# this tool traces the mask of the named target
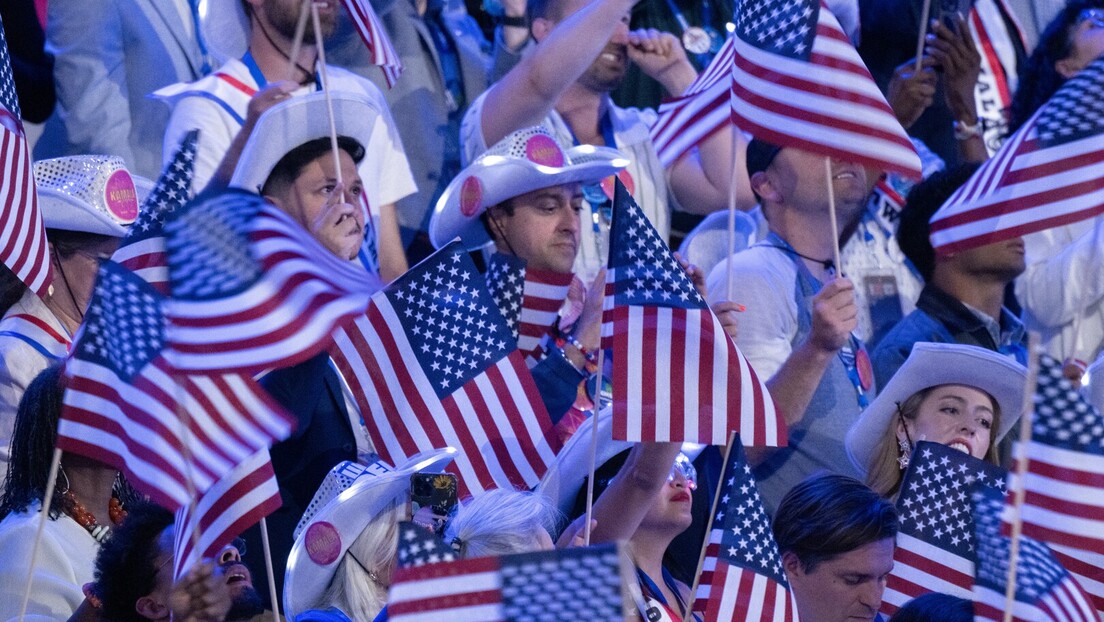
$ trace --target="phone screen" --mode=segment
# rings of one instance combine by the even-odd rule
[[[442,534],[445,520],[458,502],[456,475],[449,473],[416,473],[411,476],[411,516],[413,521],[433,529],[438,535]]]

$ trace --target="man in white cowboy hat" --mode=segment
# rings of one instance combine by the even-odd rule
[[[40,207],[47,232],[53,281],[46,295],[40,298],[5,268],[0,268],[6,286],[0,305],[5,310],[0,325],[0,467],[9,460],[9,443],[18,403],[30,381],[49,365],[66,357],[73,337],[80,325],[93,291],[100,260],[110,256],[137,215],[140,202],[153,186],[148,180],[132,177],[119,156],[73,156],[36,162],[34,168]]]
[[[582,241],[579,213],[582,208],[584,185],[593,186],[621,170],[628,164],[627,158],[615,149],[585,145],[563,150],[545,126],[536,126],[513,132],[481,156],[452,181],[439,200],[430,221],[429,236],[434,246],[440,247],[457,237],[470,249],[478,249],[493,240],[496,251],[525,261],[527,270],[570,275]],[[531,369],[552,420],[557,421],[574,402],[576,389],[585,374],[587,352],[597,352],[601,319],[601,292],[594,292],[569,331],[572,335],[562,348],[554,347]]]
[[[349,260],[358,253],[363,233],[364,213],[356,198],[364,188],[356,167],[372,137],[372,124],[383,112],[373,100],[347,93],[331,93],[331,103],[335,112],[339,165],[335,165],[331,147],[325,93],[314,93],[287,99],[262,114],[245,145],[229,185],[260,194],[287,213],[332,252]],[[361,418],[348,386],[325,353],[294,366],[271,371],[259,381],[298,421],[295,434],[271,448],[272,465],[284,500],[281,508],[266,518],[278,585],[282,584],[284,563],[293,543],[292,533],[324,477],[335,464],[374,453],[361,424]],[[250,549],[261,550],[260,532],[254,528],[243,534]],[[265,571],[258,555],[246,561],[256,577]]]
[[[227,172],[233,168],[234,139],[241,129],[250,130],[261,112],[277,100],[321,90],[320,75],[315,73],[319,42],[314,41],[313,29],[308,27],[298,58],[289,60],[301,0],[209,0],[202,27],[212,53],[225,63],[214,74],[192,83],[183,83],[161,89],[154,94],[169,103],[173,109],[164,138],[163,159],[167,164],[184,134],[198,127],[199,131],[192,192],[200,192],[218,172]],[[338,68],[326,66],[330,90],[354,93],[374,102],[381,112],[368,127],[370,140],[362,144],[368,155],[358,167],[364,179],[372,180],[365,198],[377,222],[373,230],[378,234],[380,274],[386,279],[395,278],[407,268],[399,237],[394,203],[417,190],[395,126],[379,89],[365,79]],[[339,2],[314,2],[319,8],[323,38],[333,32],[339,12]],[[294,59],[293,82],[285,82]],[[220,164],[229,152],[229,166],[220,169]]]
[[[688,212],[707,213],[726,207],[734,170],[743,170],[743,140],[738,138],[736,164],[732,163],[733,132],[717,132],[667,168],[660,163],[648,129],[657,120],[654,112],[620,108],[611,101],[609,93],[619,85],[631,60],[647,75],[658,80],[672,97],[680,95],[697,76],[684,51],[673,35],[654,31],[628,31],[629,11],[636,0],[537,0],[528,3],[532,35],[537,44],[515,67],[470,106],[460,129],[465,158],[469,162],[511,132],[540,122],[547,126],[562,145],[580,144],[603,145],[622,150],[631,162],[621,176],[644,213],[665,239],[670,231],[670,212],[676,204]],[[584,240],[576,261],[576,273],[589,281],[604,261],[608,223],[603,220],[599,207],[579,213]],[[742,173],[736,173],[738,205],[749,210],[755,202]]]

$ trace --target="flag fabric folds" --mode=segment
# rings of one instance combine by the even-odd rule
[[[372,444],[384,460],[395,465],[421,451],[450,446],[462,451],[450,468],[457,473],[462,495],[500,486],[530,488],[537,483],[560,448],[535,384],[484,281],[459,242],[450,243],[375,295],[367,313],[334,335],[335,345],[330,353],[356,399]]]
[[[918,441],[906,473],[896,505],[899,516],[899,529],[894,557],[895,567],[888,579],[883,598],[881,613],[890,615],[911,599],[929,592],[940,592],[968,599],[972,597],[975,548],[973,529],[971,490],[975,487],[990,488],[1002,493],[1005,489],[1005,470],[939,443]]]
[[[162,357],[166,331],[162,297],[144,280],[110,260],[101,264],[98,282],[66,367],[68,382],[58,434],[59,448],[90,457],[122,470],[138,489],[159,504],[175,510],[260,449],[290,434],[294,421],[247,376],[188,376],[175,371]]]
[[[569,292],[573,277],[572,273],[558,273],[528,269],[524,260],[512,255],[498,253],[492,256],[485,275],[488,288],[516,339],[518,348],[526,358],[527,365],[531,367],[541,358],[545,347],[543,343],[552,331]]]
[[[1020,541],[1015,583],[1016,585],[1012,615],[1013,622],[1099,622],[1100,618],[1076,579],[1057,561],[1051,551],[1043,543],[1023,535]],[[1001,516],[1004,505],[1003,495],[995,490],[977,492],[973,495],[976,548],[976,579],[973,590],[975,622],[1003,622],[1006,608],[1006,592],[1011,546],[1010,538],[1001,535]]]
[[[1061,362],[1042,353],[1040,357],[1031,440],[1024,448],[1029,462],[1023,482],[1026,493],[1021,515],[1024,534],[1044,542],[1051,548],[1059,562],[1068,569],[1089,594],[1096,609],[1104,615],[1104,418],[1098,410],[1088,403],[1063,375]],[[1014,473],[1012,490],[1018,485]],[[1010,533],[1006,523],[1005,534]]]
[[[39,208],[29,145],[24,131],[3,24],[0,21],[0,259],[23,283],[40,296],[45,294],[51,279],[49,255],[43,218]]]
[[[610,249],[603,314],[602,347],[612,348],[614,439],[645,442],[682,441],[724,445],[733,430],[750,446],[785,446],[787,435],[785,423],[766,387],[726,333],[671,252],[619,181],[615,189],[614,211],[610,232]]]
[[[369,51],[372,64],[379,66],[383,72],[389,88],[393,88],[403,69],[400,58],[370,3],[366,0],[342,0],[354,27]]]
[[[796,605],[784,574],[780,555],[771,530],[770,519],[765,510],[741,444],[738,439],[733,444],[720,479],[723,491],[711,524],[704,562],[693,607],[707,622],[772,620],[789,622],[798,620]]]
[[[1068,81],[960,188],[953,194],[931,219],[930,234],[932,244],[937,253],[949,253],[1016,238],[1035,232],[1084,220],[1104,212],[1104,59],[1097,59]]]
[[[411,521],[401,521],[398,526],[398,532],[399,536],[396,559],[398,568],[406,568],[423,566],[429,564],[455,561],[458,557],[455,551],[444,543],[431,531],[425,527]]]
[[[922,171],[918,154],[858,54],[837,21],[821,0],[740,0],[735,9],[735,56],[732,73],[733,122],[741,129],[769,143],[802,149],[919,179]]]
[[[680,97],[667,100],[660,105],[657,119],[651,128],[650,134],[661,164],[665,167],[669,166],[702,141],[723,128],[730,128],[732,118],[731,95],[731,78],[734,59],[734,47],[735,39],[730,37],[710,63]]]
[[[171,292],[165,357],[176,369],[199,373],[232,372],[255,373],[267,368],[292,366],[327,348],[332,332],[341,324],[364,312],[370,297],[379,287],[378,280],[356,265],[333,254],[281,210],[253,193],[233,189],[198,198],[168,219],[165,225]]]
[[[560,622],[623,621],[633,614],[626,594],[625,581],[636,579],[625,554],[613,544],[520,554],[499,557],[483,557],[397,569],[393,576],[388,598],[388,615],[392,622],[447,620],[451,622],[479,622],[556,620]]]
[[[205,492],[199,495],[194,506],[184,505],[177,510],[176,521],[174,565],[174,577],[178,579],[185,575],[194,564],[202,559],[216,557],[220,550],[251,526],[280,507],[281,497],[267,448],[262,448],[250,456],[217,481]],[[192,533],[198,529],[198,548],[193,544]]]

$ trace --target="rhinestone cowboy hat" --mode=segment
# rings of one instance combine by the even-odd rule
[[[154,186],[150,180],[130,174],[122,159],[116,156],[96,155],[77,155],[38,161],[32,166],[45,228],[88,233],[120,238],[126,235],[128,227],[138,215],[139,207]]]
[[[1000,422],[991,439],[991,444],[996,444],[1005,436],[1022,414],[1027,371],[1024,367],[1005,355],[975,346],[959,344],[921,342],[915,344],[908,358],[848,431],[845,442],[847,451],[852,462],[860,472],[866,473],[877,447],[889,429],[897,412],[897,406],[919,391],[932,387],[952,384],[972,387],[987,393],[1000,405]]]
[[[308,142],[330,136],[329,120],[325,92],[318,92],[289,98],[266,111],[258,120],[243,150],[229,185],[258,193],[278,162],[291,151]],[[351,139],[366,149],[381,111],[375,103],[360,95],[343,92],[330,92],[337,135]]]
[[[333,468],[316,493],[295,531],[295,541],[288,558],[284,587],[284,606],[288,621],[306,610],[325,607],[321,601],[347,551],[370,521],[386,509],[391,503],[404,500],[409,490],[409,475],[424,471],[431,472],[443,469],[455,458],[457,451],[451,447],[415,455],[399,468],[390,470],[381,463],[367,467],[356,463],[343,462]]]
[[[489,207],[511,198],[536,190],[571,183],[593,184],[613,175],[627,166],[630,162],[621,152],[613,148],[588,145],[576,146],[564,151],[544,126],[534,126],[511,133],[487,151],[465,169],[451,182],[437,202],[429,224],[429,237],[434,246],[440,248],[458,236],[468,249],[475,249],[490,241],[479,219],[480,215]]]

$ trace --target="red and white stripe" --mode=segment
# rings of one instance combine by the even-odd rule
[[[38,202],[31,157],[20,119],[12,112],[0,105],[0,260],[24,283],[37,294],[44,295],[52,279],[45,229]]]
[[[444,399],[438,398],[430,382],[422,370],[396,314],[384,294],[376,295],[368,313],[335,334],[331,355],[355,396],[373,445],[384,460],[395,465],[419,452],[449,446],[461,451],[450,468],[458,473],[462,495],[496,487],[530,488],[537,484],[555,457],[558,444],[551,432],[551,422],[519,351],[512,352]]]
[[[1068,576],[1044,594],[1034,603],[1025,603],[1018,600],[1014,601],[1012,612],[1012,622],[1099,622],[1100,618],[1081,588],[1073,577]],[[1003,591],[999,592],[977,583],[973,590],[975,622],[1003,622],[1007,603],[1006,596]]]
[[[719,445],[727,444],[730,432],[737,431],[747,446],[781,446],[787,443],[787,432],[783,419],[767,389],[709,309],[691,309],[645,306],[614,306],[613,282],[617,279],[611,268],[603,318],[603,342],[613,349],[613,439],[640,442],[691,442]]]
[[[408,568],[400,568],[395,571],[388,596],[388,619],[397,622],[437,622],[444,620],[471,622],[499,622],[505,619],[502,604],[502,578],[499,569],[499,559],[495,557],[482,557],[443,563],[431,564]]]
[[[521,308],[518,319],[518,349],[527,357],[539,359],[539,350],[545,337],[549,334],[567,297],[573,277],[571,273],[567,274],[534,270],[527,268],[525,274]]]
[[[13,333],[33,341],[52,356],[59,359],[66,357],[71,346],[71,342],[68,336],[59,332],[47,322],[40,318],[29,314],[14,314],[4,317],[0,325],[0,333]]]
[[[724,563],[718,563],[719,545],[722,536],[720,530],[712,529],[695,598],[694,611],[703,617],[704,622],[758,622],[764,620],[779,622],[797,622],[797,605],[791,592],[771,578],[747,569]]]
[[[332,333],[339,325],[364,312],[371,296],[379,287],[379,280],[353,263],[340,259],[276,207],[266,202],[258,202],[258,210],[250,237],[250,253],[257,259],[261,273],[257,281],[240,293],[223,298],[202,300],[169,299],[166,306],[170,323],[167,333],[165,357],[178,370],[196,372],[251,372],[294,365],[327,348]]]
[[[346,9],[358,33],[369,51],[372,63],[381,67],[389,87],[392,88],[403,70],[400,58],[369,2],[365,0],[343,0]]]
[[[810,62],[763,51],[735,36],[735,59],[732,72],[733,119],[737,126],[758,138],[777,145],[794,147],[920,179],[921,163],[913,145],[838,22],[825,5],[821,2]]]
[[[880,612],[888,616],[912,599],[930,592],[939,592],[967,599],[972,598],[972,589],[974,581],[975,565],[972,560],[966,559],[905,533],[898,533],[897,544],[894,554],[894,570],[888,578]]]
[[[144,240],[129,242],[122,246],[112,255],[112,259],[135,274],[148,283],[161,294],[168,295],[169,291],[169,277],[164,242],[164,238],[159,236],[148,238]]]
[[[731,72],[734,60],[734,38],[729,38],[710,64],[695,80],[680,97],[663,102],[659,108],[659,115],[650,132],[659,160],[664,167],[668,167],[691,149],[720,129],[729,127],[731,123]]]
[[[177,511],[175,541],[174,576],[179,579],[197,562],[204,558],[215,558],[220,550],[248,528],[281,506],[281,497],[272,466],[268,449],[264,448],[256,452],[216,482],[196,500],[194,507],[189,504],[183,506]],[[194,547],[193,531],[197,531],[198,548]]]
[[[1088,219],[1104,212],[1104,134],[1098,134],[1045,149],[1039,144],[1036,120],[1045,107],[1007,141],[993,157],[985,162],[963,186],[956,191],[931,219],[930,234],[933,247],[939,253],[957,252],[1023,236],[1031,233]]]
[[[65,366],[68,382],[58,434],[58,445],[62,450],[92,457],[126,472],[137,488],[163,506],[174,509],[189,502],[194,491],[201,492],[260,449],[290,434],[295,421],[247,376],[189,377],[174,373],[160,357],[148,365],[128,383],[101,365],[74,356]],[[185,429],[182,412],[188,415]]]

